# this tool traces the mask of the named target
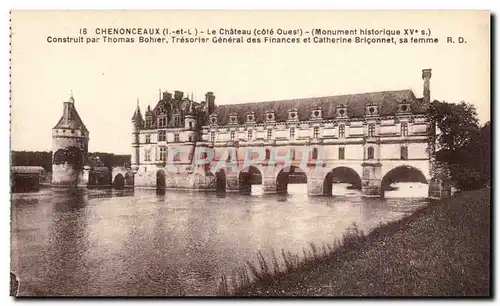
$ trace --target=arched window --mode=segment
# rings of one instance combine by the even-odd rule
[[[312,159],[315,160],[318,158],[318,150],[317,148],[313,148],[312,155]]]
[[[372,147],[368,147],[367,152],[367,159],[369,160],[374,159],[374,148]]]

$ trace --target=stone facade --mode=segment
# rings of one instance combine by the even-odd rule
[[[411,90],[400,90],[314,98],[215,106],[215,96],[210,92],[206,93],[205,101],[197,102],[185,97],[179,90],[173,94],[163,91],[155,108],[148,107],[144,118],[138,105],[132,119],[132,163],[135,174],[135,187],[155,187],[159,184],[165,188],[236,191],[246,190],[250,181],[242,174],[251,168],[256,169],[252,177],[262,185],[265,193],[280,192],[291,178],[307,182],[309,195],[321,195],[331,193],[331,182],[348,182],[360,187],[366,196],[380,196],[385,188],[405,175],[426,183],[433,182],[434,170],[432,163],[434,152],[434,125],[429,119],[431,70],[426,69],[421,72],[424,83],[423,98],[417,98]],[[206,160],[208,164],[199,164],[199,158]]]

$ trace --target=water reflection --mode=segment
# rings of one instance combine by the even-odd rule
[[[221,274],[231,275],[248,260],[254,260],[257,249],[267,256],[282,249],[299,253],[312,242],[319,246],[334,242],[354,221],[363,231],[369,231],[380,223],[395,220],[425,204],[424,199],[382,199],[351,196],[321,197],[307,197],[305,186],[289,184],[289,194],[264,195],[260,185],[252,186],[253,196],[225,193],[184,192],[168,191],[163,195],[157,195],[155,190],[67,190],[47,189],[35,194],[18,194],[13,196],[12,215],[12,269],[23,281],[20,290],[20,295],[180,295],[215,295]]]

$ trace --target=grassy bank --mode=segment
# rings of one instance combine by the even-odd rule
[[[490,289],[490,190],[480,190],[457,194],[453,199],[437,201],[406,218],[383,226],[366,236],[354,228],[344,235],[344,240],[319,249],[313,245],[302,257],[284,252],[278,255],[284,258],[284,264],[280,264],[277,259],[267,260],[260,256],[258,264],[247,263],[248,269],[244,269],[232,279],[238,279],[236,284],[228,284],[224,276],[221,281],[220,293],[241,296],[489,296]]]

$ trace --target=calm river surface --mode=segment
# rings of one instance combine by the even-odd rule
[[[247,196],[235,194],[218,195],[209,193],[167,191],[166,195],[156,195],[154,190],[117,191],[105,190],[68,190],[44,189],[36,193],[14,194],[12,205],[11,269],[21,281],[19,295],[109,295],[113,296],[162,295],[216,295],[221,274],[230,275],[248,260],[255,261],[258,249],[267,257],[275,250],[278,254],[283,249],[299,254],[313,242],[319,247],[340,237],[354,221],[362,231],[368,232],[381,223],[399,219],[427,203],[427,199],[407,198],[363,198],[359,196],[307,197],[304,186],[290,185],[290,195],[257,195]]]

